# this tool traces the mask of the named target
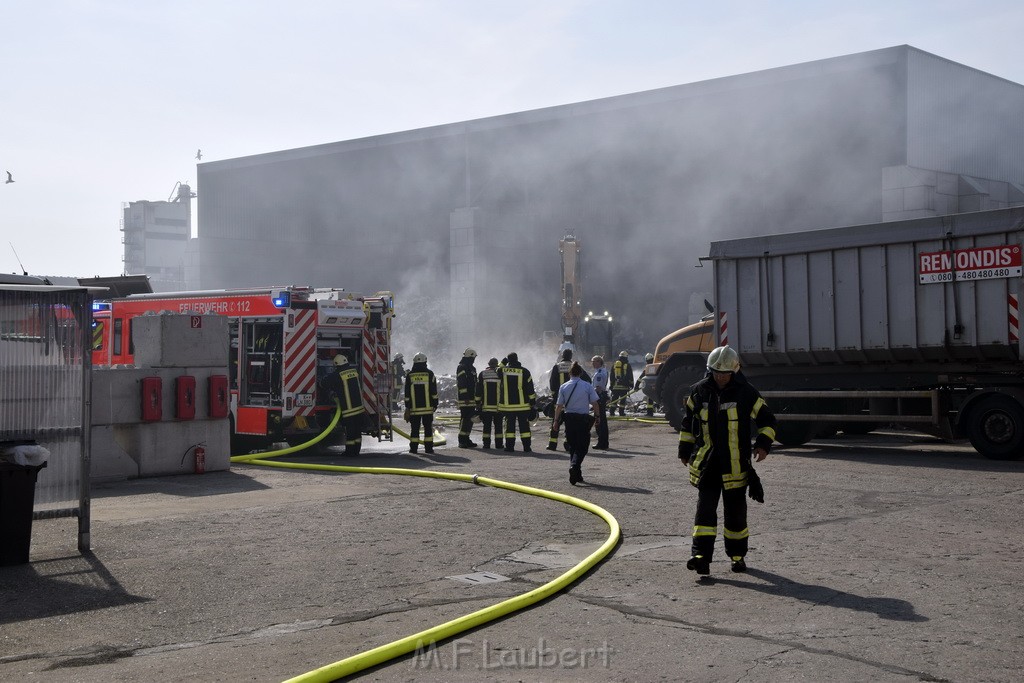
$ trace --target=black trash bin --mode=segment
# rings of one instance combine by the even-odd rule
[[[29,558],[35,489],[38,473],[46,464],[35,466],[25,466],[0,462],[0,566],[7,566],[29,563]]]

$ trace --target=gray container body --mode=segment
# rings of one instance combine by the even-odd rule
[[[940,364],[952,371],[1021,372],[1021,347],[1017,312],[1022,280],[1019,267],[973,267],[944,274],[922,273],[922,254],[950,253],[950,260],[956,264],[958,251],[1020,262],[1021,246],[1024,242],[1024,207],[717,242],[711,243],[719,340],[738,350],[744,367],[825,366]],[[952,282],[933,281],[945,277],[970,277]]]

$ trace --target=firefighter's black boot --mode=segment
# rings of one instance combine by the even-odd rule
[[[491,443],[490,439],[485,438],[484,440],[483,438],[483,448],[486,449],[490,449]]]
[[[744,558],[741,556],[734,556],[730,559],[732,560],[731,570],[736,573],[741,573],[746,572],[747,568]]]
[[[495,448],[498,449],[502,449],[503,447],[503,440],[499,438],[495,437],[494,444]]]
[[[409,453],[413,454],[417,453],[418,448],[416,444],[411,444],[409,448]]]
[[[688,560],[686,567],[688,570],[695,571],[699,575],[710,575],[710,560],[701,555],[695,555]]]
[[[523,448],[523,452],[532,452],[531,444],[531,440],[529,439],[522,439]]]

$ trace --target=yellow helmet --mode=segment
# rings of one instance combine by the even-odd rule
[[[347,356],[339,353],[334,357],[333,361],[335,366],[340,366],[347,365],[349,362]]]
[[[707,366],[709,370],[720,372],[736,372],[740,367],[738,355],[730,346],[726,345],[713,349],[708,356]]]

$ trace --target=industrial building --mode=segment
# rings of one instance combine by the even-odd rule
[[[420,129],[207,163],[198,164],[198,288],[291,284],[395,291],[399,322],[405,307],[445,301],[452,349],[469,344],[508,351],[560,326],[559,238],[572,232],[582,243],[582,307],[613,312],[622,345],[649,351],[660,336],[703,313],[702,299],[711,292],[710,275],[698,266],[712,240],[1016,206],[1024,201],[1024,86],[908,46],[890,48],[632,94]]]

